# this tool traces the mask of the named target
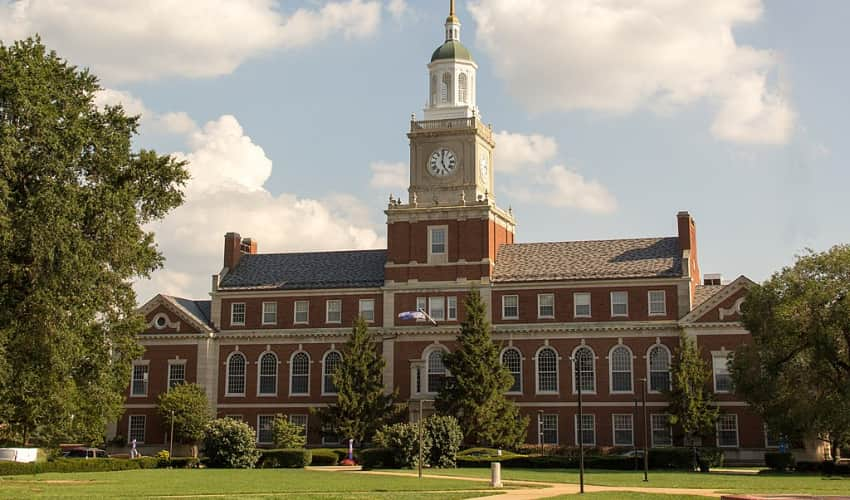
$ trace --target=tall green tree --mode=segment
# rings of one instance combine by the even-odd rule
[[[731,365],[731,373],[737,391],[767,423],[771,430],[792,439],[818,436],[831,442],[833,449],[850,443],[850,245],[838,245],[823,253],[810,252],[797,258],[793,266],[783,268],[762,284],[750,288],[742,306],[743,322],[753,336],[750,344],[737,349]]]
[[[672,425],[679,425],[692,445],[695,446],[695,438],[707,436],[714,432],[718,414],[718,410],[714,402],[713,394],[710,388],[712,373],[711,368],[708,363],[701,355],[700,350],[694,341],[681,332],[679,346],[676,350],[671,368],[671,385],[667,395],[669,406],[670,421]]]
[[[159,395],[157,410],[162,419],[163,427],[170,430],[173,420],[174,438],[178,443],[196,445],[203,439],[206,426],[213,417],[205,391],[202,387],[196,384],[180,384],[171,388],[168,392]]]
[[[342,359],[333,376],[333,381],[337,389],[337,401],[327,407],[317,410],[324,429],[328,429],[341,438],[353,439],[358,443],[371,442],[377,430],[385,425],[400,422],[403,418],[405,407],[396,403],[397,392],[386,394],[384,390],[383,371],[386,362],[379,351],[376,336],[368,331],[367,323],[361,318],[357,318],[354,323],[351,335],[342,350]]]
[[[145,325],[135,310],[136,300],[130,280],[151,274],[164,260],[155,247],[153,234],[145,231],[142,226],[160,218],[183,201],[182,188],[188,177],[183,163],[150,151],[133,152],[131,140],[138,128],[139,117],[127,116],[121,106],[96,107],[94,97],[101,89],[95,76],[64,61],[36,38],[0,46],[0,343],[1,364],[12,377],[0,386],[0,421],[8,424],[15,441],[54,442],[69,436],[84,441],[100,441],[107,422],[114,421],[122,411],[123,392],[130,377],[131,360],[142,352],[134,337]]]
[[[471,290],[465,302],[465,316],[458,339],[458,348],[453,352],[444,355],[443,362],[451,375],[442,386],[435,403],[440,414],[456,416],[464,433],[464,442],[469,445],[484,445],[511,448],[524,442],[528,424],[528,417],[520,418],[518,408],[515,403],[504,396],[514,382],[510,372],[501,364],[498,347],[492,339],[491,328],[486,316],[486,307],[477,290]]]

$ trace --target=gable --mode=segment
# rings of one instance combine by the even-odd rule
[[[146,324],[142,334],[195,334],[211,332],[212,330],[203,314],[206,306],[203,302],[177,298],[159,294],[142,306],[139,310],[143,315]]]
[[[699,323],[706,322],[721,322],[740,321],[741,317],[740,311],[740,307],[744,300],[747,292],[746,288],[741,288],[731,294],[706,312],[697,318],[695,322]]]

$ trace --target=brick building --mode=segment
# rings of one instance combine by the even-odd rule
[[[674,438],[661,391],[669,385],[671,356],[681,332],[696,340],[714,370],[713,383],[721,413],[715,440],[734,460],[755,457],[772,445],[761,422],[732,392],[726,364],[729,354],[749,337],[739,321],[739,308],[749,281],[745,276],[723,285],[717,275],[701,280],[695,223],[689,212],[676,213],[678,232],[668,237],[548,243],[515,243],[515,215],[497,206],[495,144],[491,128],[482,123],[476,104],[476,63],[460,41],[460,23],[452,11],[446,22],[446,41],[434,52],[428,67],[428,104],[421,121],[414,116],[410,124],[410,184],[407,202],[391,198],[386,210],[388,248],[381,250],[259,254],[257,241],[232,232],[224,236],[223,268],[213,276],[209,301],[157,295],[141,308],[149,325],[140,336],[146,354],[135,362],[124,413],[116,433],[159,449],[167,436],[155,412],[156,396],[178,382],[197,382],[205,388],[217,415],[239,417],[257,429],[258,443],[269,443],[271,417],[282,412],[306,427],[310,444],[333,442],[308,410],[333,402],[335,389],[329,377],[356,316],[363,316],[381,339],[380,348],[387,363],[383,378],[388,391],[398,389],[402,400],[432,399],[446,373],[440,355],[454,348],[465,297],[474,287],[487,302],[495,339],[516,382],[508,393],[531,419],[528,440],[537,443],[539,426],[545,443],[574,445],[580,428],[586,443],[599,446],[643,446],[643,426],[648,425],[650,446],[670,446]],[[438,325],[398,319],[399,312],[425,309]],[[636,408],[645,378],[649,421]],[[584,419],[577,423],[577,383],[584,394]],[[583,376],[577,381],[576,362],[582,363]]]

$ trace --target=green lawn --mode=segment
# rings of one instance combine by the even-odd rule
[[[850,477],[825,477],[815,474],[779,474],[745,475],[719,472],[707,474],[698,473],[650,471],[648,482],[643,482],[643,473],[635,471],[588,470],[585,474],[585,483],[590,485],[674,488],[706,488],[724,492],[745,493],[804,493],[837,495],[850,493]],[[578,470],[526,469],[502,469],[502,479],[509,480],[578,483]],[[464,468],[435,471],[427,473],[473,477],[489,477],[489,469]]]
[[[487,490],[487,483],[446,479],[384,476],[349,473],[284,469],[235,470],[211,469],[189,470],[171,470],[153,469],[113,472],[71,473],[56,473],[22,476],[5,476],[0,479],[0,498],[77,497],[97,498],[136,497],[177,497],[188,498],[201,495],[205,498],[247,496],[254,498],[341,499],[413,499],[417,498],[458,499],[481,496],[485,494],[469,490]]]

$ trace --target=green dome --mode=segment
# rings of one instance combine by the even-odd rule
[[[450,59],[473,60],[470,51],[458,41],[453,40],[449,40],[435,50],[431,59],[431,63],[437,60]]]

